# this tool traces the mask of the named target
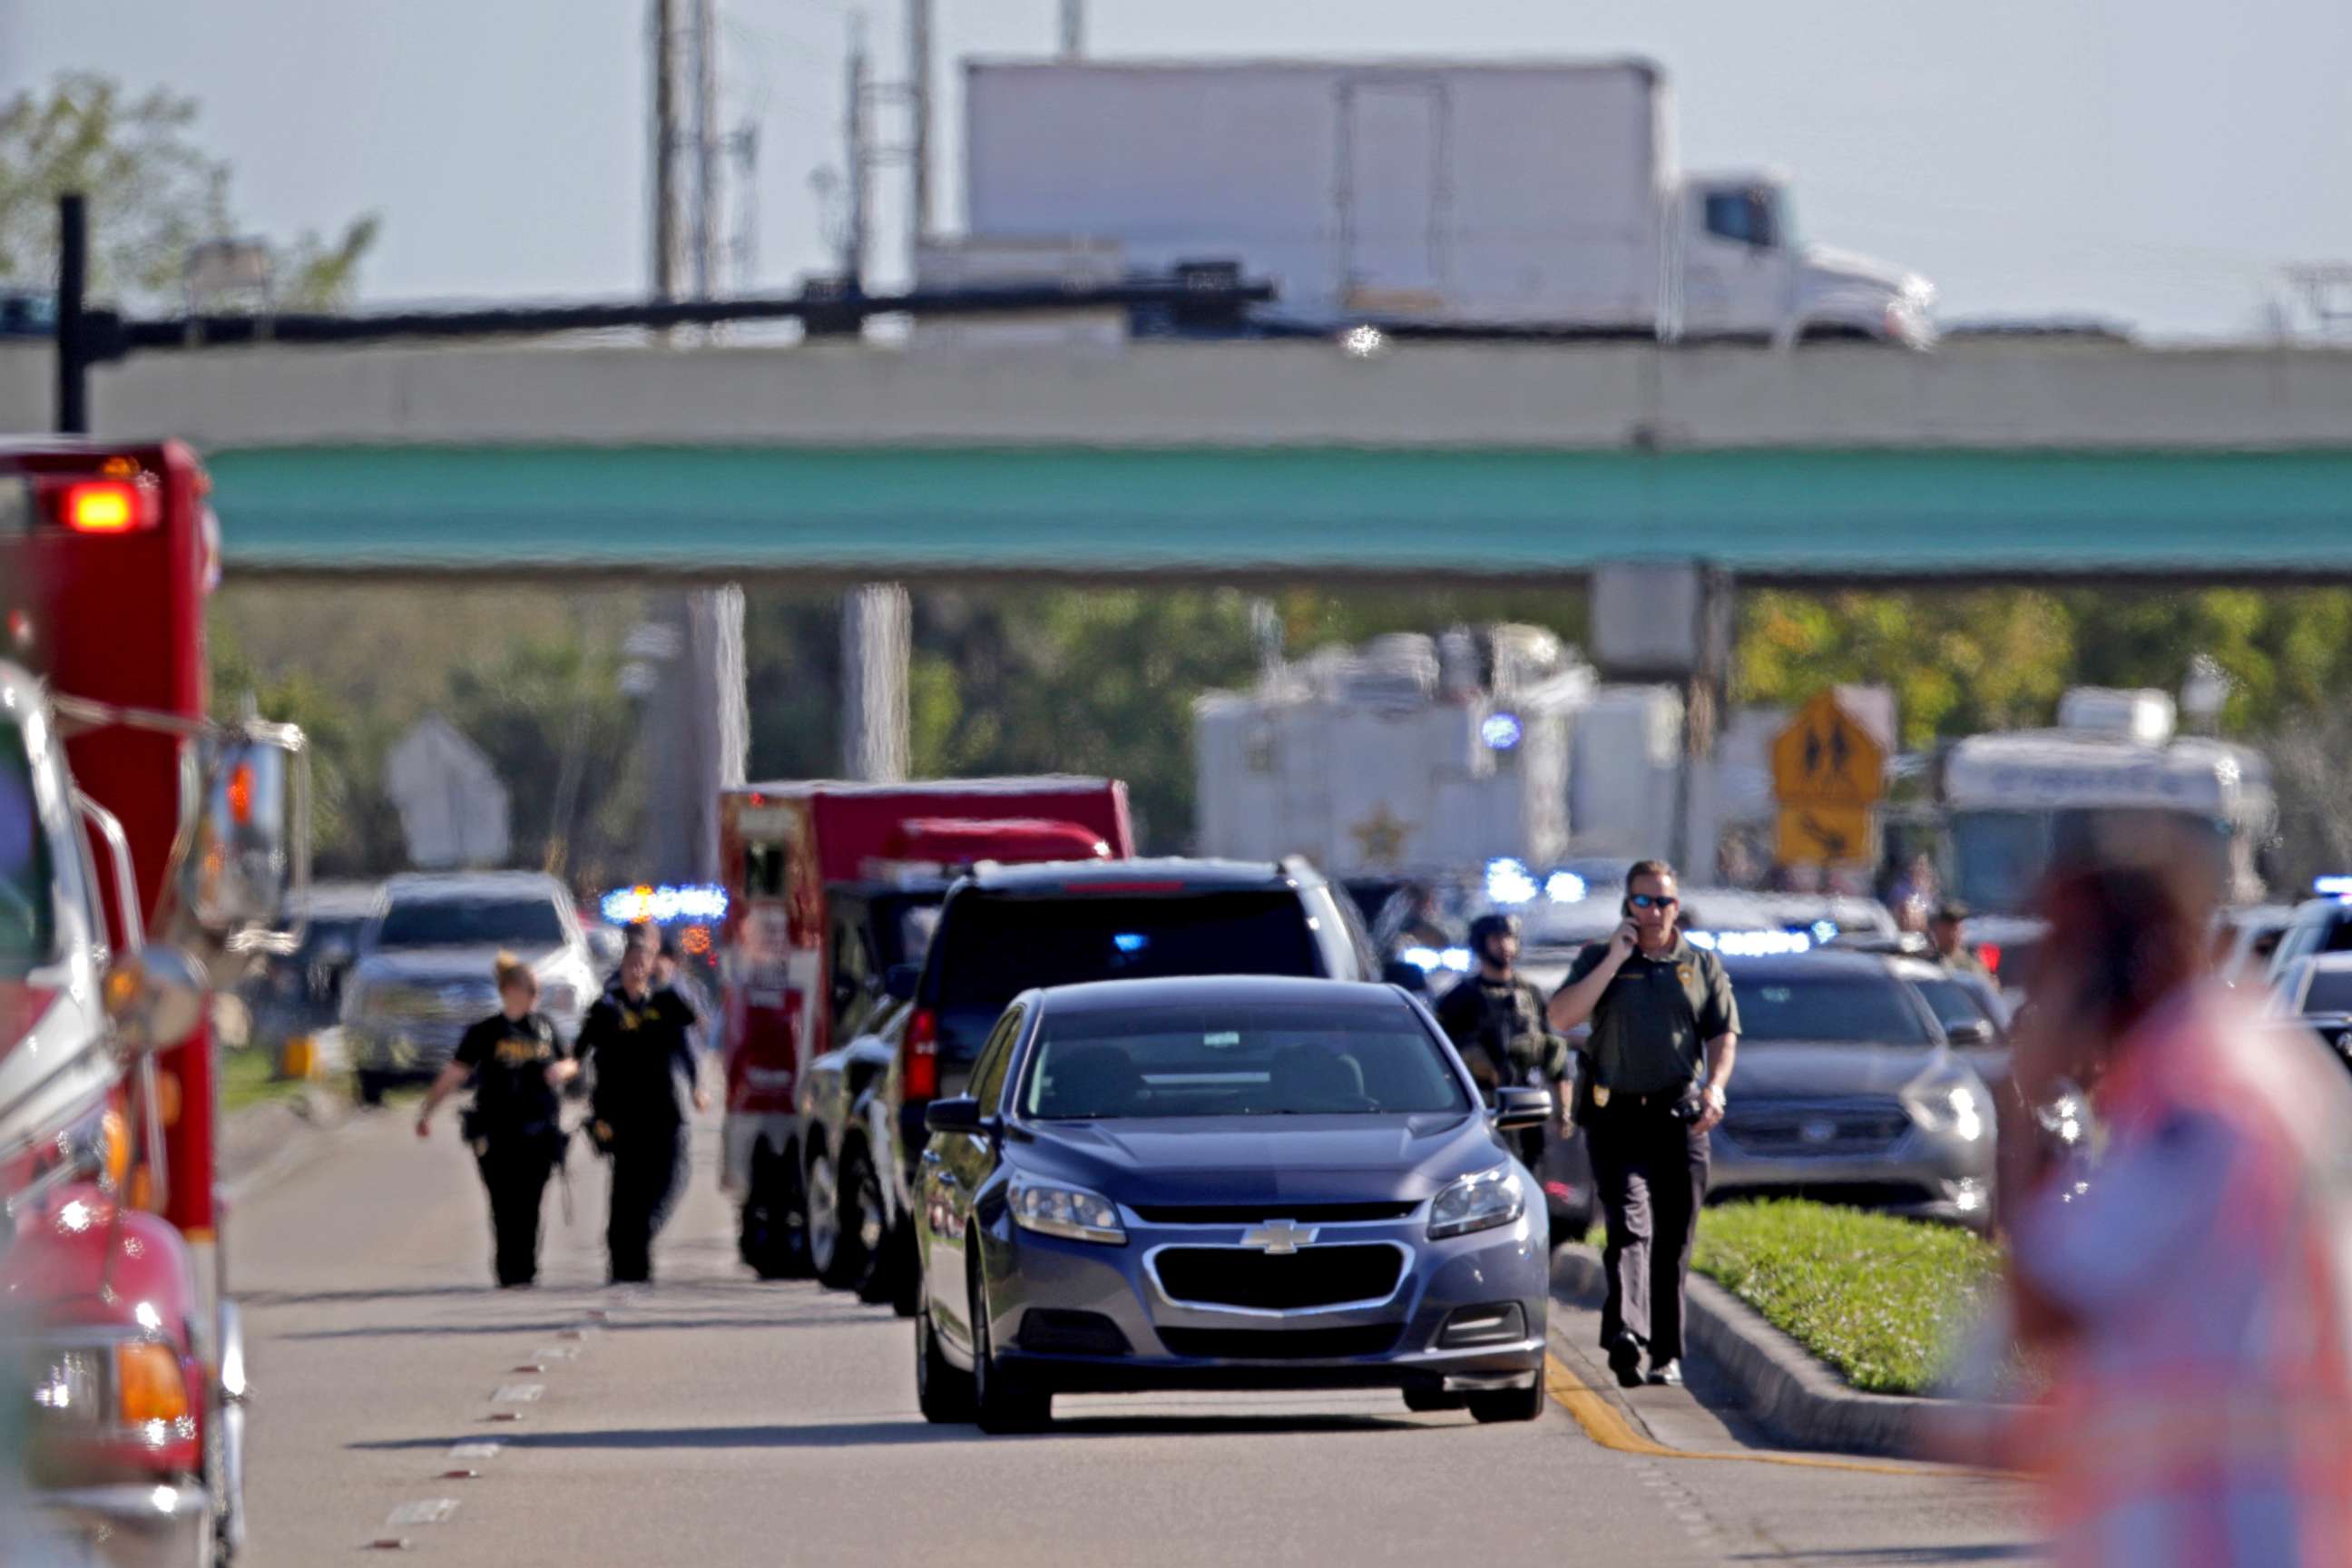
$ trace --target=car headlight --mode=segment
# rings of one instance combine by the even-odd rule
[[[1507,1163],[1458,1179],[1438,1193],[1433,1201],[1427,1235],[1432,1240],[1496,1228],[1516,1222],[1523,1213],[1524,1201],[1514,1165]]]
[[[1010,1206],[1014,1222],[1023,1228],[1069,1239],[1121,1245],[1128,1239],[1116,1205],[1101,1194],[1077,1187],[1016,1178],[1010,1186]]]
[[[1931,1073],[1912,1083],[1904,1092],[1904,1102],[1916,1122],[1929,1132],[1952,1134],[1970,1142],[1985,1135],[1989,1127],[1989,1108],[1979,1082],[1969,1074],[1955,1070]]]

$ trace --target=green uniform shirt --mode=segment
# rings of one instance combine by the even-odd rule
[[[1739,1031],[1737,1007],[1728,976],[1715,954],[1696,949],[1678,937],[1671,952],[1654,961],[1637,952],[1627,959],[1602,994],[1593,1011],[1589,1052],[1597,1083],[1613,1093],[1645,1095],[1681,1090],[1699,1079],[1704,1071],[1706,1041]],[[1586,946],[1571,966],[1564,985],[1573,985],[1591,974],[1608,956],[1607,942]]]

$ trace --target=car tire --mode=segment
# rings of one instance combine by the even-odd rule
[[[972,1396],[975,1421],[982,1430],[992,1435],[1018,1435],[1040,1431],[1051,1422],[1051,1394],[1030,1384],[1018,1372],[996,1361],[984,1290],[976,1278],[970,1281],[969,1309],[973,1347]],[[976,1240],[967,1248],[971,1256],[977,1257]]]
[[[919,1307],[914,1314],[919,1408],[928,1422],[938,1424],[961,1423],[972,1419],[972,1382],[971,1374],[956,1368],[946,1360],[927,1307]]]
[[[755,1151],[749,1190],[740,1212],[740,1248],[742,1258],[762,1280],[777,1280],[803,1277],[808,1272],[806,1237],[797,1162],[771,1152],[763,1143]]]
[[[803,1224],[810,1271],[824,1285],[838,1289],[840,1259],[839,1169],[830,1153],[820,1145],[811,1149],[802,1190]]]
[[[386,1083],[383,1075],[364,1069],[355,1071],[353,1084],[355,1099],[362,1107],[379,1108],[383,1102],[386,1091]]]
[[[921,1271],[911,1221],[902,1218],[884,1244],[888,1262],[883,1272],[889,1278],[889,1302],[897,1317],[912,1318],[917,1314],[921,1286]]]
[[[878,1175],[863,1140],[853,1139],[845,1144],[841,1163],[837,1211],[835,1272],[838,1285],[869,1304],[889,1300],[887,1272],[889,1233],[886,1228]]]
[[[1467,1403],[1466,1396],[1457,1393],[1448,1393],[1437,1388],[1409,1386],[1402,1391],[1407,1410],[1416,1413],[1433,1413],[1462,1410]]]
[[[1483,1424],[1493,1424],[1534,1421],[1542,1415],[1547,1402],[1547,1392],[1539,1373],[1528,1388],[1471,1394],[1466,1400],[1475,1421]]]

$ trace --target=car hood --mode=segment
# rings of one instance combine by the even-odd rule
[[[1940,1045],[1909,1047],[1884,1045],[1742,1040],[1727,1095],[1735,1105],[1743,1099],[1832,1099],[1866,1096],[1895,1096],[1927,1071],[1955,1062],[1948,1048]]]
[[[1808,268],[1820,281],[1874,285],[1894,292],[1933,293],[1932,286],[1916,271],[1865,255],[1838,247],[1816,244],[1806,247],[1803,258]]]
[[[364,955],[358,966],[358,974],[365,982],[422,983],[465,982],[490,984],[494,964],[500,951],[507,951],[542,972],[556,966],[569,951],[561,945],[504,949],[488,946],[437,946],[380,951]]]
[[[1406,1116],[1351,1115],[1114,1120],[1088,1122],[1024,1124],[1034,1138],[1013,1146],[1022,1170],[1076,1181],[1125,1204],[1221,1204],[1421,1201],[1462,1174],[1487,1168],[1505,1157],[1483,1114],[1456,1112]]]

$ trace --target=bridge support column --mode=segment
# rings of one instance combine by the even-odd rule
[[[1682,731],[1672,811],[1664,845],[1634,847],[1643,855],[1662,851],[1693,880],[1714,880],[1717,794],[1709,771],[1727,690],[1733,630],[1734,583],[1730,574],[1703,562],[1644,562],[1595,567],[1590,581],[1591,657],[1605,679],[1673,684],[1681,699]],[[1704,864],[1689,865],[1694,856],[1703,857]]]
[[[908,667],[911,654],[911,602],[905,586],[896,584],[863,584],[845,595],[843,608],[843,750],[845,775],[851,780],[896,783],[906,778],[909,762]]]
[[[650,874],[670,882],[719,880],[717,801],[721,789],[745,783],[748,754],[748,705],[743,634],[744,596],[739,585],[668,595],[652,617],[677,629],[676,655],[667,660],[643,728],[653,761],[646,847]]]

